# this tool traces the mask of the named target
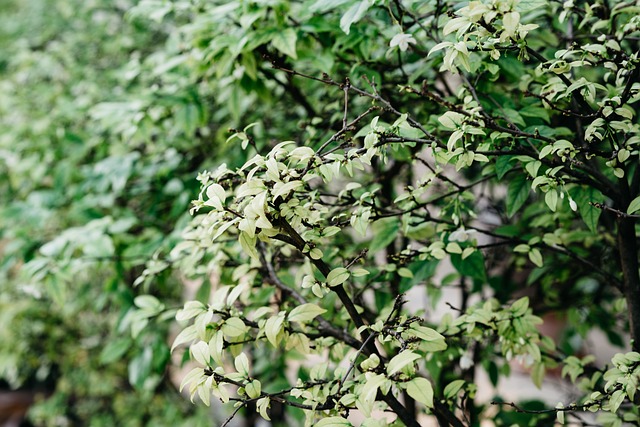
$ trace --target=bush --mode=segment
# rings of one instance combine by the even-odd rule
[[[101,274],[110,285],[97,293],[122,310],[113,330],[131,330],[137,351],[119,348],[114,333],[106,361],[129,354],[129,380],[140,389],[155,390],[168,359],[163,345],[167,320],[175,314],[176,283],[201,283],[196,296],[174,315],[183,326],[172,349],[189,344],[188,356],[196,364],[182,384],[207,405],[212,395],[234,406],[225,425],[242,409],[251,420],[257,414],[275,424],[351,425],[353,412],[365,418],[363,425],[418,425],[428,413],[442,425],[474,425],[483,420],[534,425],[560,420],[586,424],[582,411],[598,412],[600,425],[638,422],[635,394],[640,373],[640,287],[636,225],[640,209],[638,155],[638,4],[629,2],[555,3],[543,1],[445,2],[334,0],[325,2],[232,2],[142,1],[126,12],[137,39],[123,35],[113,54],[129,49],[112,73],[96,72],[96,95],[71,112],[67,122],[83,130],[78,143],[87,149],[74,162],[86,169],[69,170],[64,152],[52,157],[47,144],[37,146],[33,166],[48,158],[54,169],[40,168],[42,179],[23,189],[5,215],[21,216],[19,207],[38,201],[40,228],[54,231],[52,240],[2,230],[32,281],[45,284],[62,313],[69,309],[75,276],[92,285]],[[581,396],[548,409],[515,402],[476,402],[476,371],[486,369],[494,385],[509,372],[514,359],[528,367],[534,384],[540,386],[547,370],[558,368],[581,392]],[[633,350],[615,355],[610,368],[597,366],[580,351],[583,338],[594,328],[602,329],[613,343]],[[566,330],[557,342],[539,332],[541,316],[551,313],[567,318]],[[452,309],[440,319],[430,313],[439,301]],[[104,75],[118,96],[97,91]],[[56,94],[53,106],[39,111],[66,114]],[[444,290],[459,291],[458,304],[441,298]],[[28,98],[18,91],[13,98],[23,112]],[[192,220],[186,220],[186,198],[193,194]],[[66,134],[46,121],[47,137]],[[198,169],[199,195],[187,178]],[[406,302],[424,295],[429,307]],[[87,266],[86,257],[109,260]],[[64,198],[52,197],[52,189],[64,190]],[[17,80],[18,63],[7,66]],[[23,135],[12,129],[8,142]],[[22,122],[30,133],[34,118]],[[6,167],[14,181],[18,170]]]

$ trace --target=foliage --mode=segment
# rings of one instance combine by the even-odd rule
[[[7,259],[2,271],[12,292],[47,289],[27,307],[53,303],[62,324],[87,313],[113,328],[102,358],[107,365],[129,355],[129,381],[141,391],[161,388],[168,318],[175,316],[182,328],[171,350],[187,345],[194,365],[182,384],[208,406],[212,395],[234,405],[228,421],[242,411],[280,424],[351,425],[354,411],[365,417],[364,425],[416,425],[430,414],[442,425],[474,425],[489,417],[500,423],[588,423],[581,412],[595,411],[602,425],[639,424],[635,393],[640,373],[640,289],[636,223],[640,212],[638,40],[638,2],[512,0],[440,2],[362,0],[298,1],[142,1],[112,8],[89,4],[82,9],[104,32],[69,32],[50,24],[62,41],[15,43],[16,54],[3,64],[9,97],[2,101],[4,170],[9,203],[2,211]],[[583,396],[549,409],[511,402],[476,403],[476,370],[485,369],[495,385],[516,359],[526,366],[539,387],[547,370],[558,367]],[[631,351],[614,357],[611,368],[594,366],[592,357],[580,355],[582,338],[592,329],[601,328],[615,345],[631,339]],[[14,362],[2,371],[16,382],[55,362],[55,351],[12,376],[32,345],[55,338],[48,334],[18,340],[26,347],[2,349]],[[555,312],[567,317],[566,335],[556,343],[537,329],[543,315]],[[460,291],[460,304],[440,319],[430,315],[446,287]],[[178,282],[202,283],[197,295],[176,312]],[[420,310],[406,300],[427,294],[430,306]],[[76,47],[94,41],[105,51],[95,55]],[[49,64],[49,73],[36,73],[32,63]],[[97,333],[95,323],[70,324]],[[9,147],[18,140],[29,141],[20,151]],[[199,191],[189,179],[198,170]],[[194,197],[189,221],[187,199]],[[393,414],[381,420],[378,409]]]
[[[0,377],[11,386],[42,392],[51,399],[41,402],[30,412],[31,421],[37,425],[208,425],[210,414],[184,401],[166,375],[169,359],[168,322],[160,322],[131,338],[127,328],[139,293],[154,292],[168,308],[180,304],[180,282],[171,277],[157,278],[153,289],[132,286],[147,260],[177,239],[172,230],[187,209],[193,186],[192,170],[203,162],[196,147],[203,145],[174,118],[173,111],[191,107],[188,91],[194,84],[185,73],[171,72],[158,77],[151,72],[171,48],[170,27],[133,25],[123,19],[131,3],[124,1],[4,1],[2,23],[0,125],[0,314],[4,325],[0,332]],[[180,85],[179,98],[161,87],[173,82]],[[161,141],[151,142],[151,136],[161,134]],[[113,116],[117,112],[129,122]]]

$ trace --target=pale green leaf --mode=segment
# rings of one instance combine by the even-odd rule
[[[278,344],[278,336],[283,327],[284,317],[280,315],[268,318],[265,324],[265,334],[270,343],[276,348]]]
[[[455,380],[448,384],[445,388],[443,392],[444,396],[448,399],[451,399],[455,397],[462,388],[464,386],[465,382],[464,380]]]
[[[203,341],[199,341],[199,342],[191,346],[190,350],[193,357],[200,364],[205,366],[209,364],[210,356],[209,347],[207,343]]]
[[[277,32],[271,41],[272,45],[281,52],[286,55],[294,59],[297,59],[297,53],[296,49],[297,35],[296,31],[292,28],[285,29],[287,30]]]
[[[550,189],[545,195],[545,202],[551,211],[555,212],[557,210],[558,200],[559,199],[558,192],[554,189]]]
[[[539,267],[542,267],[544,264],[542,255],[539,249],[536,248],[532,248],[528,254],[530,261],[534,264]]]
[[[173,344],[171,348],[171,353],[178,346],[185,343],[190,342],[194,340],[198,337],[198,333],[195,325],[190,325],[180,332],[175,339]]]
[[[234,360],[234,364],[237,372],[241,374],[244,378],[249,376],[249,362],[247,357],[245,353],[243,352],[238,355]]]
[[[254,380],[245,385],[245,390],[249,398],[254,399],[258,398],[261,394],[261,385],[260,381],[256,380]]]
[[[206,306],[202,303],[198,301],[188,301],[184,306],[184,308],[178,311],[175,317],[177,321],[183,321],[188,320],[206,311]]]
[[[288,314],[287,319],[291,322],[307,322],[328,311],[320,307],[315,304],[308,303],[299,306],[295,308]]]
[[[433,408],[433,389],[431,383],[426,379],[421,377],[417,377],[406,383],[406,391],[413,399],[429,408]]]
[[[258,412],[261,416],[263,418],[268,421],[270,421],[271,420],[268,414],[268,410],[270,406],[270,401],[269,397],[264,397],[259,399],[256,403],[257,408]]]
[[[328,274],[327,279],[327,286],[331,287],[340,285],[347,281],[350,276],[350,272],[346,268],[340,267],[335,269],[334,269]]]
[[[627,209],[627,214],[633,214],[638,211],[640,210],[640,196],[637,197],[631,201]]]
[[[156,313],[160,311],[164,308],[164,304],[163,304],[155,297],[151,295],[138,295],[134,300],[134,304],[141,309],[149,313]]]
[[[226,319],[222,325],[221,329],[224,336],[233,338],[241,336],[245,334],[247,328],[244,322],[240,318],[236,317],[231,317]]]
[[[373,3],[369,0],[362,0],[352,5],[347,11],[341,18],[340,23],[340,28],[344,33],[349,34],[351,25],[359,21],[365,14]]]
[[[388,364],[387,369],[387,373],[389,376],[393,375],[409,364],[413,363],[416,360],[421,358],[422,356],[418,354],[411,351],[405,351],[400,353],[391,359]]]

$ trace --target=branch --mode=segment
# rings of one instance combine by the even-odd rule
[[[271,262],[266,259],[264,243],[260,241],[258,248],[261,262],[268,274],[267,278],[269,282],[289,295],[301,305],[306,304],[307,300],[298,292],[294,289],[289,287],[280,280]],[[347,333],[336,328],[320,315],[315,318],[319,324],[318,329],[354,348],[360,348],[361,342],[357,340]]]
[[[633,218],[635,219],[640,218],[640,215],[632,215],[614,208],[610,207],[603,203],[591,202],[589,202],[589,204],[601,210],[613,212],[617,217],[626,218]]]
[[[572,97],[587,111],[594,112],[593,108],[587,102],[579,91],[572,91]],[[535,58],[543,64],[547,63],[548,61],[545,57],[530,47],[526,48],[527,53]],[[570,87],[572,83],[563,73],[557,75],[564,84],[568,87]]]
[[[337,294],[352,320],[358,329],[365,325],[363,320],[352,301],[351,301],[342,285],[338,285],[331,288]],[[302,252],[307,244],[306,242],[297,232],[284,218],[280,218],[278,222],[281,228],[291,239],[286,243],[292,243],[295,248]],[[332,270],[330,266],[321,259],[313,259],[309,257],[310,260],[326,278]],[[368,333],[365,331],[361,333],[362,340],[366,340]]]

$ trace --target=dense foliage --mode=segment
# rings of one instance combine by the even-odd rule
[[[166,375],[172,318],[181,325],[172,350],[193,366],[182,382],[192,396],[208,405],[212,395],[230,406],[227,417],[265,418],[277,425],[367,425],[418,425],[431,415],[442,425],[476,425],[489,418],[499,425],[545,425],[557,421],[588,425],[594,411],[600,425],[640,424],[635,392],[640,378],[640,288],[636,223],[640,211],[638,149],[640,2],[596,1],[495,0],[486,2],[365,0],[287,1],[42,1],[16,2],[3,27],[3,97],[0,101],[2,198],[2,316],[14,326],[0,331],[0,373],[12,386],[49,379],[54,395],[33,411],[33,419],[40,424],[83,423],[98,412],[102,423],[150,424],[205,421],[205,413],[189,413]],[[540,386],[548,370],[557,369],[580,390],[580,397],[545,408],[513,402],[475,402],[477,372],[486,369],[493,384],[509,374],[515,360],[530,370],[532,383]],[[613,344],[629,348],[602,368],[581,351],[586,334],[599,327]],[[557,342],[539,332],[540,318],[552,312],[567,323]],[[198,289],[178,311],[185,284]],[[443,317],[433,316],[433,308],[448,302],[451,310]],[[447,288],[460,292],[456,304],[441,297]],[[407,302],[426,294],[429,306]]]

